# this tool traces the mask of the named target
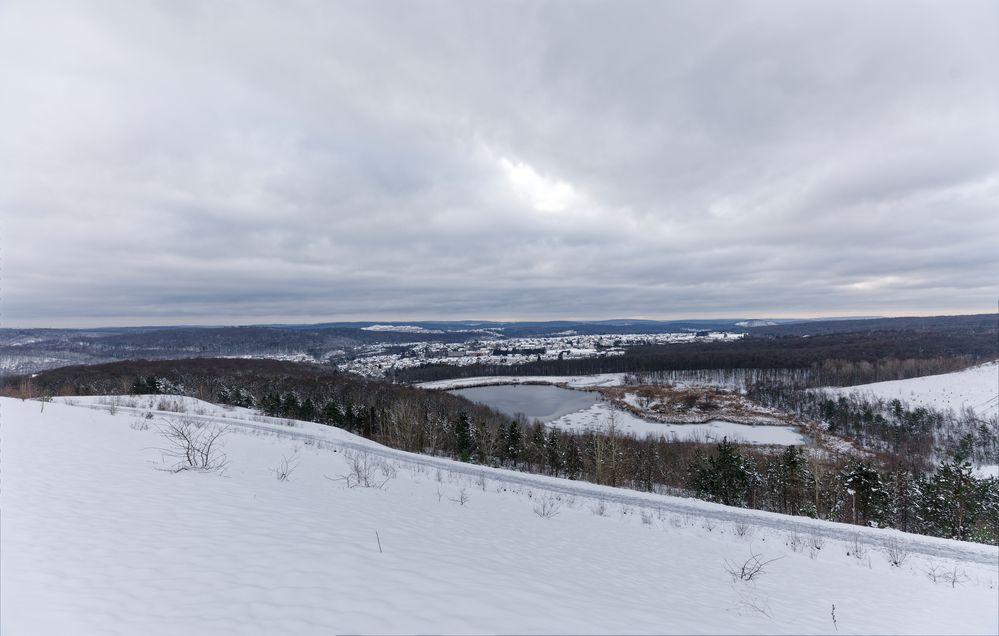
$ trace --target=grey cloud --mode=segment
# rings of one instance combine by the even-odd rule
[[[999,292],[999,88],[991,65],[999,58],[999,11],[993,3],[860,2],[392,3],[100,3],[67,6],[18,0],[0,6],[0,196],[4,324],[28,325],[418,318],[574,318],[935,313],[990,310]]]

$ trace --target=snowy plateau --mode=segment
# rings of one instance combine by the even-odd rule
[[[0,631],[4,634],[663,633],[858,633],[995,634],[999,629],[999,552],[996,547],[811,520],[482,467],[389,449],[332,427],[263,417],[244,409],[225,408],[186,398],[156,396],[124,399],[0,400]],[[205,431],[228,429],[220,439],[226,463],[222,470],[175,472],[162,431],[179,423]]]

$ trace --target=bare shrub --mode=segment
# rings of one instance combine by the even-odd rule
[[[817,558],[818,552],[825,546],[825,539],[819,535],[811,534],[808,538],[807,543],[810,559],[814,560]]]
[[[540,517],[547,519],[551,518],[559,514],[561,505],[557,498],[550,495],[545,495],[540,497],[534,507],[534,512]]]
[[[931,563],[926,570],[926,575],[931,581],[935,583],[943,579],[944,571],[943,567],[940,565],[935,563]]]
[[[863,560],[867,555],[867,548],[859,539],[859,535],[855,535],[852,544],[848,546],[847,553],[848,556],[852,556],[858,560]]]
[[[796,526],[794,526],[791,532],[787,537],[785,544],[790,547],[793,552],[797,553],[802,551],[805,547],[805,543]]]
[[[464,506],[470,499],[466,488],[462,487],[459,492],[457,497],[453,498],[449,498],[449,500],[462,506]]]
[[[150,426],[147,420],[141,419],[134,419],[130,424],[130,429],[138,431],[142,431],[149,430]]]
[[[284,482],[289,481],[291,476],[294,472],[298,465],[297,458],[298,449],[295,449],[290,457],[286,456],[283,456],[281,461],[272,471],[278,481]]]
[[[226,455],[222,452],[223,438],[229,431],[229,425],[222,426],[215,424],[207,425],[185,418],[168,420],[160,429],[160,434],[166,443],[166,447],[159,450],[176,461],[167,469],[174,472],[189,470],[204,472],[221,472],[228,463]]]
[[[165,398],[160,398],[156,407],[156,410],[169,412],[186,413],[186,408],[181,401]]]
[[[348,472],[337,477],[332,481],[344,481],[348,488],[360,487],[382,489],[396,474],[396,470],[383,459],[364,451],[356,451],[348,450],[343,454],[347,462]]]
[[[809,537],[809,546],[811,550],[816,551],[822,550],[825,544],[825,539],[820,536],[812,533]]]
[[[744,522],[739,522],[734,524],[733,528],[736,535],[741,538],[745,538],[752,535],[752,527],[748,524]]]
[[[746,561],[741,564],[735,563],[725,560],[725,569],[732,577],[734,581],[744,581],[748,582],[757,579],[767,572],[763,569],[769,564],[781,559],[782,557],[777,557],[765,560],[760,559],[761,554],[755,553],[750,545],[750,556]]]
[[[958,584],[962,584],[967,582],[971,579],[962,568],[961,570],[956,562],[951,570],[949,569],[943,572],[942,577],[943,581],[950,584],[953,589]]]
[[[606,516],[606,502],[602,500],[598,500],[590,507],[591,513],[596,516]]]
[[[905,549],[897,537],[890,537],[885,541],[884,550],[890,564],[894,567],[901,567],[910,556],[909,551]]]
[[[652,511],[642,510],[640,514],[643,525],[652,525],[653,518]]]

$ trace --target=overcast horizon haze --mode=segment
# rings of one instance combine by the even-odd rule
[[[999,288],[999,5],[993,2],[381,2],[62,2],[13,0],[0,5],[0,327],[68,327],[364,321],[759,318],[994,314]]]
[[[379,319],[356,317],[329,319],[314,318],[289,321],[278,319],[271,320],[261,319],[250,322],[228,321],[223,319],[162,322],[138,322],[123,320],[110,323],[76,323],[68,321],[54,324],[20,325],[2,324],[0,329],[22,330],[45,329],[83,330],[145,328],[222,328],[229,327],[306,326],[345,323],[362,323],[403,325],[409,323],[479,323],[586,322],[621,321],[693,322],[711,320],[806,320],[810,321],[837,320],[867,320],[885,318],[927,317],[973,315],[999,315],[994,311],[975,314],[951,312],[925,314],[911,313],[892,315],[874,315],[804,316],[748,315],[686,316],[663,318],[634,316],[582,317],[506,318],[425,317],[394,318],[388,317]]]

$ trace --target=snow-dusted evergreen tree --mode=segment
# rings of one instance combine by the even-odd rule
[[[739,452],[738,447],[725,437],[717,446],[715,452],[702,461],[695,463],[691,476],[693,487],[700,497],[728,505],[745,506],[750,482],[745,460]]]
[[[560,433],[559,429],[552,427],[549,431],[548,435],[545,441],[545,449],[547,458],[547,462],[552,475],[560,475],[564,467],[563,459],[561,455],[560,442]]]
[[[984,522],[992,521],[994,526],[997,512],[997,485],[995,479],[976,480],[971,464],[967,459],[966,449],[960,449],[951,460],[942,461],[934,474],[925,480],[920,499],[920,519],[926,532],[934,535],[963,540],[969,539],[975,531],[980,519]]]
[[[506,430],[503,441],[503,459],[514,464],[519,460],[523,447],[523,435],[520,424],[517,420],[512,420]]]
[[[454,451],[461,461],[469,462],[473,448],[472,431],[471,433],[470,419],[467,413],[461,411],[455,424],[453,439]]]
[[[763,479],[769,489],[770,507],[774,510],[790,514],[801,514],[802,509],[809,500],[809,495],[813,489],[814,479],[808,467],[807,459],[801,447],[795,446],[789,446],[770,463]]]
[[[847,512],[849,516],[848,521],[863,525],[884,525],[888,510],[888,496],[880,474],[869,461],[864,460],[850,462],[841,474],[842,483],[847,495]]]

